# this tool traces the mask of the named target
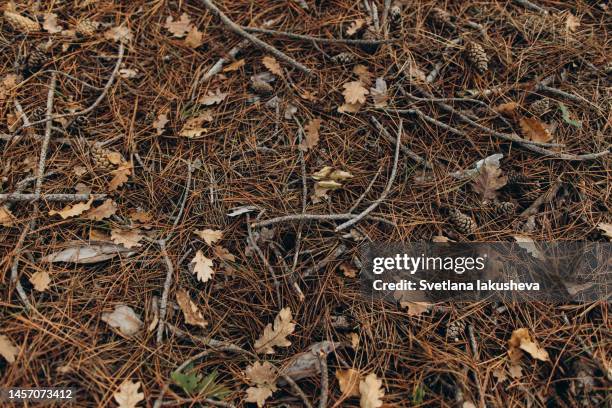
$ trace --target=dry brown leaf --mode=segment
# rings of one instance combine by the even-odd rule
[[[198,99],[198,103],[201,104],[208,106],[221,103],[228,95],[228,93],[222,93],[219,88],[213,93],[214,92],[209,92],[205,95]]]
[[[367,67],[361,64],[358,64],[353,68],[353,72],[358,78],[365,86],[369,86],[372,84],[373,74],[369,71]]]
[[[353,332],[354,333],[350,333],[350,337],[351,347],[355,350],[357,350],[360,343],[360,338],[358,334]]]
[[[511,364],[509,367],[509,373],[511,376],[511,377],[516,379],[521,377],[523,376],[522,372],[522,368],[520,365],[516,364]]]
[[[223,72],[231,72],[236,71],[245,65],[245,61],[244,59],[240,59],[233,62],[227,66],[223,69]]]
[[[382,387],[382,380],[378,379],[375,373],[371,373],[359,382],[359,391],[361,396],[360,401],[360,408],[377,408],[381,407],[383,403],[381,399],[384,397],[385,391]]]
[[[108,234],[104,231],[97,229],[92,228],[89,232],[89,236],[88,237],[90,242],[92,241],[109,242],[111,239],[109,234]]]
[[[134,69],[123,68],[118,71],[120,77],[126,79],[130,79],[137,78],[139,75],[138,71]]]
[[[117,204],[111,199],[106,199],[103,204],[90,210],[85,214],[85,218],[93,220],[100,221],[106,218],[108,218],[115,214],[117,210]]]
[[[158,114],[157,119],[153,122],[153,126],[155,127],[157,135],[161,135],[164,131],[166,125],[169,121],[167,117],[167,113],[163,112],[165,113],[162,113]]]
[[[187,13],[182,13],[179,19],[175,21],[173,20],[172,16],[168,16],[165,23],[164,28],[165,28],[177,38],[183,38],[191,30],[193,26]]]
[[[4,206],[0,206],[0,225],[4,226],[5,227],[9,227],[13,225],[14,221],[14,217],[10,210],[6,207]]]
[[[274,321],[274,325],[268,324],[264,329],[262,336],[255,342],[254,346],[257,353],[275,354],[275,350],[274,347],[287,347],[291,345],[291,343],[286,337],[294,331],[296,325],[292,321],[292,316],[290,308],[286,307],[281,310]]]
[[[299,146],[300,150],[305,151],[316,146],[319,141],[319,132],[322,120],[317,118],[315,119],[311,119],[304,127],[305,138]]]
[[[597,228],[601,230],[606,237],[608,237],[612,242],[612,224],[608,223],[602,223],[604,222],[597,224]]]
[[[208,110],[204,110],[197,115],[188,119],[185,123],[179,134],[181,136],[189,138],[193,138],[200,137],[204,132],[205,134],[208,130],[202,127],[205,122],[211,122],[213,119],[212,113]]]
[[[72,205],[65,206],[61,211],[51,210],[47,213],[51,216],[60,215],[62,219],[65,219],[77,216],[90,209],[93,202],[93,198],[88,201],[89,202],[83,203],[79,203]]]
[[[354,278],[357,276],[357,270],[350,264],[346,262],[343,262],[339,267],[345,277]]]
[[[518,362],[521,354],[516,352],[517,348],[529,353],[532,357],[541,361],[549,361],[549,356],[546,350],[542,348],[533,341],[527,328],[520,328],[513,331],[511,338],[508,343],[509,347],[508,354],[513,362]]]
[[[360,395],[359,388],[359,384],[362,378],[358,370],[352,369],[354,368],[350,368],[345,370],[337,369],[335,375],[338,381],[340,389],[342,393],[342,397],[355,397]]]
[[[19,350],[11,341],[6,335],[0,335],[0,354],[9,364],[15,362],[15,356],[19,354]]]
[[[499,105],[494,108],[495,111],[505,116],[511,117],[515,117],[518,113],[519,104],[516,102],[512,101],[510,102],[504,103]]]
[[[128,181],[129,177],[132,173],[133,165],[131,161],[122,163],[119,167],[110,173],[114,175],[112,180],[109,183],[108,187],[110,191],[115,191],[125,183]]]
[[[132,221],[137,222],[142,224],[146,224],[150,222],[153,218],[150,212],[137,209],[129,211],[129,217]]]
[[[143,323],[131,307],[124,305],[117,305],[112,313],[103,313],[101,319],[113,328],[117,328],[124,336],[132,336],[139,332],[143,325]]]
[[[375,86],[370,89],[370,93],[374,102],[374,106],[378,108],[386,107],[389,97],[387,94],[387,85],[385,81],[382,77],[376,78]]]
[[[41,258],[41,262],[60,263],[90,264],[108,260],[120,255],[127,257],[135,253],[127,249],[122,246],[108,243],[98,244],[85,244],[77,240],[70,246],[64,249]]]
[[[276,389],[275,384],[278,376],[276,368],[269,362],[265,361],[264,363],[256,362],[252,365],[248,366],[245,372],[246,376],[252,384],[259,385],[269,385],[274,388],[274,392]]]
[[[355,35],[365,24],[367,22],[363,19],[356,19],[356,20],[352,22],[349,26],[346,31],[347,36],[351,36]]]
[[[53,13],[45,13],[44,18],[43,29],[52,34],[62,32],[63,28],[57,24],[57,14]]]
[[[140,241],[144,238],[139,229],[129,230],[117,229],[113,228],[111,231],[111,239],[114,243],[122,245],[126,248],[130,249],[134,247],[138,247],[141,246]]]
[[[119,42],[128,42],[133,39],[133,35],[129,29],[122,25],[120,26],[114,27],[110,29],[104,33],[104,38],[108,40]]]
[[[492,162],[485,161],[478,170],[478,175],[472,180],[473,184],[474,190],[480,194],[483,201],[486,200],[494,200],[497,195],[497,191],[507,184],[507,177],[502,175],[501,169]]]
[[[272,56],[265,56],[262,60],[263,65],[273,74],[278,76],[281,77],[283,76],[283,71],[281,66],[276,59]]]
[[[118,408],[135,408],[140,402],[144,400],[144,393],[138,392],[141,384],[140,382],[134,382],[130,380],[125,380],[120,386],[118,390],[113,394],[114,398],[118,405]]]
[[[399,303],[402,308],[407,308],[408,316],[418,316],[426,312],[432,308],[432,304],[428,302],[423,302],[403,301]]]
[[[567,31],[571,32],[575,32],[580,25],[580,19],[569,12],[568,11],[566,15],[565,26]]]
[[[235,257],[234,255],[230,253],[227,249],[221,246],[217,245],[213,247],[213,252],[216,258],[227,261],[234,262],[236,258]]]
[[[527,140],[538,142],[549,142],[554,138],[550,132],[545,126],[544,124],[537,119],[532,117],[522,117],[519,122],[522,130],[523,134]]]
[[[219,230],[207,229],[203,229],[205,230],[198,230],[194,231],[194,235],[195,234],[209,245],[211,245],[222,238],[223,234],[223,231]]]
[[[524,249],[529,253],[535,258],[540,260],[545,261],[546,259],[545,255],[539,250],[536,244],[533,239],[525,235],[520,235],[516,234],[518,235],[513,235],[513,237],[520,247]]]
[[[195,49],[201,46],[204,42],[203,37],[203,33],[198,30],[197,27],[193,26],[187,35],[185,39],[185,44],[189,47],[193,49]]]
[[[261,387],[250,387],[246,390],[247,394],[245,401],[246,402],[256,403],[258,407],[262,408],[265,404],[266,399],[273,395],[273,391],[268,387]]]
[[[192,301],[188,292],[180,288],[176,293],[176,300],[182,311],[186,322],[188,324],[205,328],[209,323],[204,319],[202,314],[196,304]]]
[[[503,367],[496,367],[492,372],[493,376],[497,379],[498,382],[502,382],[506,380],[507,378],[507,376],[505,370],[504,371]]]
[[[195,273],[198,280],[202,282],[207,282],[211,278],[214,273],[213,266],[213,261],[205,256],[203,254],[201,250],[198,250],[195,256],[190,263],[190,267],[193,273]]]
[[[369,92],[363,85],[361,81],[353,81],[344,84],[343,87],[344,88],[343,95],[345,99],[346,103],[353,104],[362,104],[366,102],[366,96]]]
[[[33,285],[34,289],[41,292],[45,291],[48,287],[51,281],[49,274],[45,271],[38,271],[33,274],[29,279],[30,283]]]
[[[337,111],[340,113],[356,113],[360,110],[363,105],[362,103],[358,103],[354,104],[344,103],[344,104],[339,107],[338,107]]]

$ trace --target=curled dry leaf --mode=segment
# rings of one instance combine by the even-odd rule
[[[48,287],[51,281],[49,274],[45,271],[38,271],[33,274],[29,279],[30,283],[33,285],[34,289],[41,292],[45,291]]]
[[[134,69],[124,68],[123,68],[119,70],[119,76],[122,78],[126,79],[130,79],[137,78],[139,75],[138,71]]]
[[[134,335],[139,332],[143,325],[143,323],[131,307],[124,305],[117,305],[112,313],[103,313],[101,319],[103,321],[113,328],[117,328],[122,334],[129,337]]]
[[[378,379],[375,373],[371,373],[359,382],[359,391],[361,396],[360,401],[360,408],[380,408],[384,402],[380,399],[384,397],[385,391],[382,387],[382,380]]]
[[[311,119],[304,127],[305,135],[304,139],[299,146],[300,150],[305,151],[316,146],[319,141],[319,131],[322,123],[321,119],[315,118],[317,119]]]
[[[340,113],[355,113],[359,112],[359,111],[363,105],[364,104],[358,103],[354,104],[344,103],[344,104],[338,107],[337,111]]]
[[[86,244],[76,240],[72,245],[64,249],[41,258],[41,262],[60,263],[91,264],[108,260],[120,255],[128,257],[136,253],[122,246],[108,243],[92,244]]]
[[[273,74],[278,76],[281,77],[283,76],[283,72],[282,68],[278,62],[274,57],[270,56],[265,56],[262,60],[263,65]]]
[[[523,134],[527,140],[544,143],[549,142],[553,139],[552,135],[545,125],[536,118],[530,117],[524,117],[520,119],[519,123],[522,130]]]
[[[165,23],[164,28],[165,28],[177,38],[183,38],[191,30],[193,26],[187,13],[182,13],[179,19],[175,21],[172,16],[168,16]]]
[[[274,325],[268,324],[265,328],[263,333],[259,339],[255,342],[254,346],[257,353],[275,354],[275,350],[274,347],[287,347],[291,345],[291,343],[286,337],[290,334],[292,334],[295,328],[295,323],[292,322],[292,316],[290,308],[286,307],[281,310],[274,321]]]
[[[211,245],[222,238],[223,234],[223,231],[219,230],[207,229],[203,229],[205,230],[198,230],[194,231],[195,234],[203,240],[209,245]]]
[[[198,103],[201,104],[209,106],[221,103],[228,95],[228,93],[222,93],[219,88],[213,93],[214,92],[209,92],[205,95],[198,99]]]
[[[63,28],[57,24],[57,14],[53,13],[46,13],[44,16],[43,29],[47,31],[52,34],[62,32]]]
[[[134,382],[130,380],[127,380],[122,383],[117,391],[113,395],[115,400],[120,408],[133,408],[137,407],[138,403],[144,400],[144,394],[138,391],[142,383],[138,382]]]
[[[195,49],[201,46],[204,42],[203,38],[203,34],[204,33],[200,32],[195,26],[191,28],[185,39],[185,45],[193,49]]]
[[[111,199],[106,199],[100,206],[92,208],[85,214],[85,218],[93,220],[100,221],[106,218],[108,218],[115,214],[117,210],[117,204]]]
[[[190,263],[190,267],[193,273],[195,273],[198,280],[202,282],[207,282],[211,278],[214,273],[213,266],[213,261],[205,256],[203,254],[201,250],[198,250],[195,256]]]
[[[371,73],[365,65],[359,64],[354,67],[352,72],[355,74],[364,86],[368,86],[372,85],[373,74]]]
[[[549,361],[549,356],[546,350],[542,348],[533,341],[528,329],[526,328],[520,328],[513,331],[512,335],[508,343],[509,348],[508,350],[508,354],[512,362],[517,363],[520,359],[522,355],[521,350],[525,351],[534,358],[543,361]]]
[[[527,236],[523,235],[514,235],[513,237],[520,247],[524,249],[535,258],[545,262],[546,258],[545,255],[539,250],[536,244],[533,239]]]
[[[204,319],[202,314],[196,304],[192,301],[188,292],[182,289],[179,289],[176,294],[176,300],[182,311],[187,324],[198,326],[204,328],[207,326],[208,322]]]
[[[236,71],[245,65],[245,60],[243,59],[239,59],[226,66],[223,70],[223,72],[231,72]]]
[[[478,173],[473,182],[474,190],[481,195],[482,200],[494,200],[497,196],[497,191],[507,184],[507,177],[502,175],[502,171],[499,167],[499,161],[496,166],[495,162],[485,161],[482,166],[478,169]]]
[[[263,386],[258,386],[256,387],[250,387],[246,390],[247,394],[246,399],[245,397],[245,402],[249,402],[256,403],[258,407],[262,408],[265,404],[265,401],[273,394],[273,390],[269,387]]]
[[[113,228],[111,231],[111,239],[114,243],[122,245],[126,248],[131,249],[129,248],[137,247],[141,246],[140,242],[143,238],[143,235],[141,235],[141,231],[137,229],[132,230],[128,230],[118,229]]]
[[[505,116],[513,118],[517,117],[519,105],[517,102],[511,101],[512,102],[503,103],[495,107],[494,110],[499,113]]]
[[[362,81],[354,81],[343,84],[343,89],[344,87],[343,95],[346,103],[353,104],[362,104],[366,102],[366,96],[369,92],[363,85]]]
[[[15,362],[15,357],[19,352],[19,350],[11,341],[6,335],[0,335],[0,355],[9,363]]]
[[[571,13],[567,11],[565,22],[566,31],[574,33],[580,25],[580,19]]]
[[[306,351],[294,355],[282,369],[282,373],[295,381],[298,381],[303,379],[320,375],[320,360],[324,354],[326,356],[337,348],[341,346],[341,342],[322,341],[310,345]],[[278,381],[279,385],[285,385],[286,381],[281,377]]]
[[[339,267],[342,272],[344,276],[351,278],[355,278],[357,274],[357,270],[350,264],[348,262],[344,262]]]
[[[213,247],[213,252],[216,258],[227,261],[234,262],[236,259],[234,255],[230,253],[227,249],[221,246],[217,245]]]
[[[355,397],[360,395],[360,391],[359,387],[362,377],[359,371],[351,368],[344,370],[340,369],[336,370],[335,375],[338,381],[340,389],[342,393],[342,397]]]
[[[202,127],[205,122],[211,122],[213,119],[212,113],[208,110],[204,110],[197,115],[188,119],[185,123],[179,134],[181,136],[189,138],[193,138],[200,137],[204,132],[205,134],[208,130]]]
[[[65,206],[61,211],[51,210],[47,213],[51,216],[60,215],[62,219],[65,219],[77,216],[90,209],[94,199],[90,199],[87,203],[79,203],[72,205]]]
[[[389,97],[386,91],[388,91],[386,82],[382,77],[376,78],[375,86],[370,89],[370,93],[374,102],[374,106],[378,108],[386,107]]]

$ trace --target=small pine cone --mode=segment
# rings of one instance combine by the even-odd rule
[[[396,29],[401,26],[402,18],[401,8],[399,5],[395,4],[390,8],[389,13],[391,27],[392,29]]]
[[[14,12],[4,10],[4,16],[6,20],[11,26],[14,30],[20,33],[27,34],[32,32],[41,31],[40,24],[36,21],[31,19]]]
[[[268,83],[262,80],[257,79],[251,81],[251,89],[256,93],[262,95],[267,95],[272,94],[274,90],[272,86]]]
[[[458,341],[465,329],[465,323],[461,320],[453,320],[447,325],[446,332],[447,338],[449,338],[453,340],[454,341]]]
[[[493,207],[495,211],[498,215],[505,215],[509,216],[514,215],[516,209],[516,205],[514,203],[510,202],[497,202],[493,204]]]
[[[524,174],[518,172],[513,170],[511,170],[507,172],[507,184],[510,185],[517,185],[525,183],[527,179]]]
[[[85,37],[91,37],[95,35],[97,31],[99,25],[98,23],[91,20],[86,19],[81,21],[77,24],[75,28],[77,33],[82,36]]]
[[[46,113],[46,109],[45,109],[41,107],[37,107],[32,111],[30,115],[30,119],[33,121],[39,121],[45,119]]]
[[[488,63],[489,59],[484,49],[480,44],[473,42],[469,42],[466,46],[466,56],[468,61],[477,69],[479,73],[484,74],[488,69]]]
[[[113,165],[109,159],[109,155],[113,152],[95,143],[90,146],[90,151],[95,165],[102,170],[109,172],[116,169],[116,165]]]
[[[475,232],[477,226],[475,221],[469,216],[456,209],[451,209],[450,211],[449,218],[450,222],[454,225],[457,231],[465,235],[469,235]]]
[[[355,59],[354,55],[348,52],[343,52],[336,55],[331,58],[332,62],[336,63],[337,64],[346,65],[351,63],[355,61]]]
[[[446,10],[437,7],[432,9],[430,16],[433,23],[440,26],[448,25],[452,25],[451,16]]]
[[[24,75],[27,76],[31,75],[36,72],[47,63],[50,59],[50,55],[46,51],[43,46],[39,45],[31,49],[29,53],[26,57],[25,64],[23,68]]]
[[[550,99],[546,98],[542,98],[530,104],[528,109],[531,114],[535,117],[541,117],[547,113],[550,109]]]
[[[369,26],[365,31],[362,37],[363,40],[372,41],[380,39],[380,33],[376,31],[375,27]],[[360,46],[363,51],[373,55],[378,49],[379,45],[377,44],[364,44]]]

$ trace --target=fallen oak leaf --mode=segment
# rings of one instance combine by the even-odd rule
[[[38,271],[33,274],[29,279],[30,283],[33,285],[34,289],[40,292],[44,292],[48,287],[51,281],[49,274],[45,271]]]
[[[209,323],[203,318],[202,314],[195,303],[192,301],[190,296],[188,292],[182,289],[179,289],[176,294],[176,298],[177,302],[183,313],[186,323],[192,325],[199,326],[205,328]]]
[[[276,368],[269,362],[266,361],[262,363],[256,362],[245,370],[246,377],[248,378],[250,383],[256,386],[247,388],[247,397],[244,401],[256,403],[258,407],[263,407],[267,399],[277,390],[276,383],[277,376],[278,376]]]
[[[216,258],[226,261],[234,262],[236,259],[234,255],[230,253],[227,249],[221,246],[217,245],[213,247],[213,252]]]
[[[223,234],[223,231],[219,230],[207,229],[203,229],[205,230],[198,230],[194,231],[194,235],[195,234],[203,240],[209,245],[211,245],[222,238]]]
[[[15,363],[15,356],[19,354],[19,349],[12,343],[8,336],[4,335],[0,335],[0,355],[10,364]]]
[[[553,137],[549,130],[546,128],[544,124],[537,119],[532,117],[522,117],[519,122],[523,134],[527,140],[544,143],[549,142],[553,139]]]
[[[370,89],[370,94],[374,102],[374,106],[378,108],[382,108],[386,106],[389,98],[387,91],[388,91],[386,82],[382,77],[376,78],[375,86]]]
[[[192,272],[196,274],[197,279],[202,282],[207,282],[211,278],[214,273],[213,266],[213,261],[205,256],[203,254],[201,250],[198,250],[195,256],[192,260],[190,264],[190,268]]]
[[[118,404],[120,408],[135,408],[138,404],[140,402],[144,400],[144,393],[137,392],[142,384],[139,382],[134,382],[130,380],[125,380],[120,386],[118,390],[113,394],[115,400]]]
[[[359,79],[360,82],[366,86],[371,86],[372,82],[373,74],[370,72],[366,66],[362,64],[359,64],[354,67],[352,71]]]
[[[273,74],[278,76],[281,77],[283,76],[283,72],[282,68],[278,62],[274,57],[270,56],[265,56],[262,60],[263,65]]]
[[[366,101],[366,95],[370,93],[363,85],[361,81],[352,81],[344,84],[343,87],[344,88],[343,95],[346,102],[350,104],[364,104]]]
[[[133,230],[129,230],[117,229],[113,228],[111,231],[111,239],[114,243],[122,245],[128,249],[141,246],[140,241],[144,238],[138,229]]]
[[[185,39],[185,44],[189,47],[193,49],[195,49],[201,46],[204,42],[203,37],[203,33],[198,30],[195,26],[193,26],[187,35]]]
[[[200,104],[207,105],[207,106],[221,103],[228,95],[228,93],[222,93],[219,88],[213,93],[214,92],[209,92],[205,95],[198,99],[198,103]]]
[[[61,32],[63,28],[57,24],[57,14],[53,13],[46,13],[44,16],[43,29],[44,29],[50,33],[53,34]]]
[[[111,40],[117,42],[123,42],[125,43],[130,41],[133,39],[133,35],[129,29],[123,25],[114,27],[108,30],[104,34],[104,39]]]
[[[183,38],[192,28],[192,24],[189,17],[188,13],[182,13],[179,19],[175,21],[172,16],[167,16],[166,21],[164,27],[165,28],[177,38]]]
[[[338,381],[340,389],[342,393],[342,397],[355,397],[360,396],[359,384],[362,379],[362,377],[359,371],[351,368],[345,370],[339,369],[336,370],[335,375]]]
[[[10,210],[6,207],[4,206],[0,206],[0,225],[4,226],[5,227],[9,227],[13,225],[14,223],[14,217]]]
[[[103,321],[113,328],[117,328],[122,334],[129,337],[134,335],[140,331],[144,323],[140,319],[131,307],[124,305],[116,305],[114,311],[111,313],[103,313],[101,319]]]
[[[167,117],[167,113],[162,113],[158,114],[157,119],[153,122],[153,126],[155,127],[157,135],[159,136],[164,132],[166,125],[169,121]]]
[[[319,131],[323,120],[316,118],[318,119],[311,119],[304,127],[304,140],[300,143],[299,148],[300,150],[305,151],[316,146],[319,141]]]
[[[132,173],[133,165],[131,161],[124,163],[115,170],[110,173],[115,175],[109,183],[108,187],[110,191],[115,191],[125,183],[128,181],[129,177]]]
[[[223,72],[231,72],[236,71],[245,65],[245,61],[244,59],[240,59],[240,60],[235,61],[230,64],[223,69]]]
[[[274,354],[275,350],[274,347],[287,347],[291,345],[291,343],[286,337],[294,332],[296,324],[292,322],[292,316],[290,308],[287,307],[282,309],[276,317],[273,325],[269,323],[264,329],[263,333],[255,343],[254,346],[257,353]]]
[[[508,352],[512,361],[517,362],[517,352],[511,353],[511,350],[515,350],[520,349],[527,352],[532,357],[541,361],[550,361],[549,356],[546,350],[542,348],[533,341],[528,329],[526,328],[520,328],[513,331],[512,335],[508,343],[509,348]],[[520,358],[519,354],[518,358]]]
[[[62,219],[65,219],[77,216],[90,209],[93,202],[93,197],[88,202],[84,203],[77,203],[73,205],[69,205],[63,208],[61,211],[51,210],[47,213],[51,216],[60,215]]]
[[[478,174],[473,180],[473,186],[475,191],[481,194],[482,200],[494,200],[497,196],[497,191],[507,184],[507,177],[502,175],[502,172],[499,166],[499,161],[496,166],[493,162],[484,162],[482,166],[478,169]]]
[[[382,380],[378,379],[375,373],[371,373],[359,382],[359,391],[361,396],[360,401],[360,408],[377,408],[381,407],[383,403],[381,399],[384,397],[385,391],[382,387]]]
[[[85,218],[93,220],[100,221],[106,218],[108,218],[115,214],[117,210],[117,204],[111,199],[106,199],[100,206],[92,208],[85,214]]]

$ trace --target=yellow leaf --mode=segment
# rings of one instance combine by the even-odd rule
[[[270,56],[265,56],[262,60],[263,65],[273,74],[277,75],[277,76],[281,77],[283,76],[283,72],[282,68],[278,62],[274,57]]]
[[[29,280],[33,285],[35,290],[42,292],[47,289],[51,281],[49,274],[45,271],[40,271],[33,273]]]
[[[182,289],[179,289],[176,294],[176,298],[177,302],[181,309],[183,313],[186,323],[192,325],[199,326],[203,328],[207,326],[208,322],[203,318],[202,314],[196,304],[192,301],[188,292]]]
[[[0,335],[0,355],[9,363],[15,362],[15,357],[19,352],[19,350],[11,341],[6,335]]]
[[[553,137],[549,131],[542,122],[535,118],[529,117],[524,117],[520,119],[520,125],[523,133],[526,139],[537,142],[547,142],[551,141]]]
[[[360,395],[359,385],[361,378],[359,371],[351,368],[344,370],[340,369],[336,370],[335,375],[338,381],[340,389],[344,397],[355,397]]]
[[[211,278],[215,271],[212,269],[213,261],[203,255],[202,251],[198,250],[194,258],[192,259],[190,267],[192,268],[192,273],[195,273],[198,280],[202,282],[207,282]]]
[[[203,240],[209,245],[211,245],[222,238],[223,234],[223,231],[219,230],[205,229],[203,230],[198,230],[194,231],[195,234]]]
[[[89,210],[85,216],[85,218],[100,221],[111,216],[115,214],[117,210],[117,205],[112,199],[106,199],[104,203],[99,206]]]
[[[360,400],[360,408],[377,408],[381,407],[383,403],[381,399],[384,397],[385,392],[382,386],[382,380],[378,379],[375,373],[371,373],[362,380],[359,384],[359,389],[361,397]]]
[[[359,103],[362,104],[366,102],[366,96],[369,92],[363,85],[361,81],[353,81],[347,83],[343,85],[344,89],[343,94],[346,102],[350,104],[355,104]]]
[[[316,146],[319,140],[319,132],[322,121],[321,119],[311,119],[304,127],[305,137],[299,147],[301,150],[305,151]]]
[[[141,385],[141,382],[132,382],[131,380],[127,380],[122,383],[117,391],[113,395],[115,400],[119,406],[119,408],[135,408],[140,402],[144,400],[144,394],[138,391]]]
[[[274,325],[268,324],[265,328],[263,333],[259,339],[255,342],[254,346],[257,353],[275,354],[275,350],[274,347],[287,347],[291,345],[291,343],[286,337],[294,331],[295,327],[295,323],[292,322],[292,316],[290,308],[286,307],[281,310],[274,321]]]
[[[59,211],[54,210],[50,210],[48,214],[52,216],[57,214],[61,216],[62,219],[65,219],[77,216],[90,209],[93,202],[93,198],[88,201],[89,202],[83,203],[78,203],[71,206],[69,205],[63,209]]]

